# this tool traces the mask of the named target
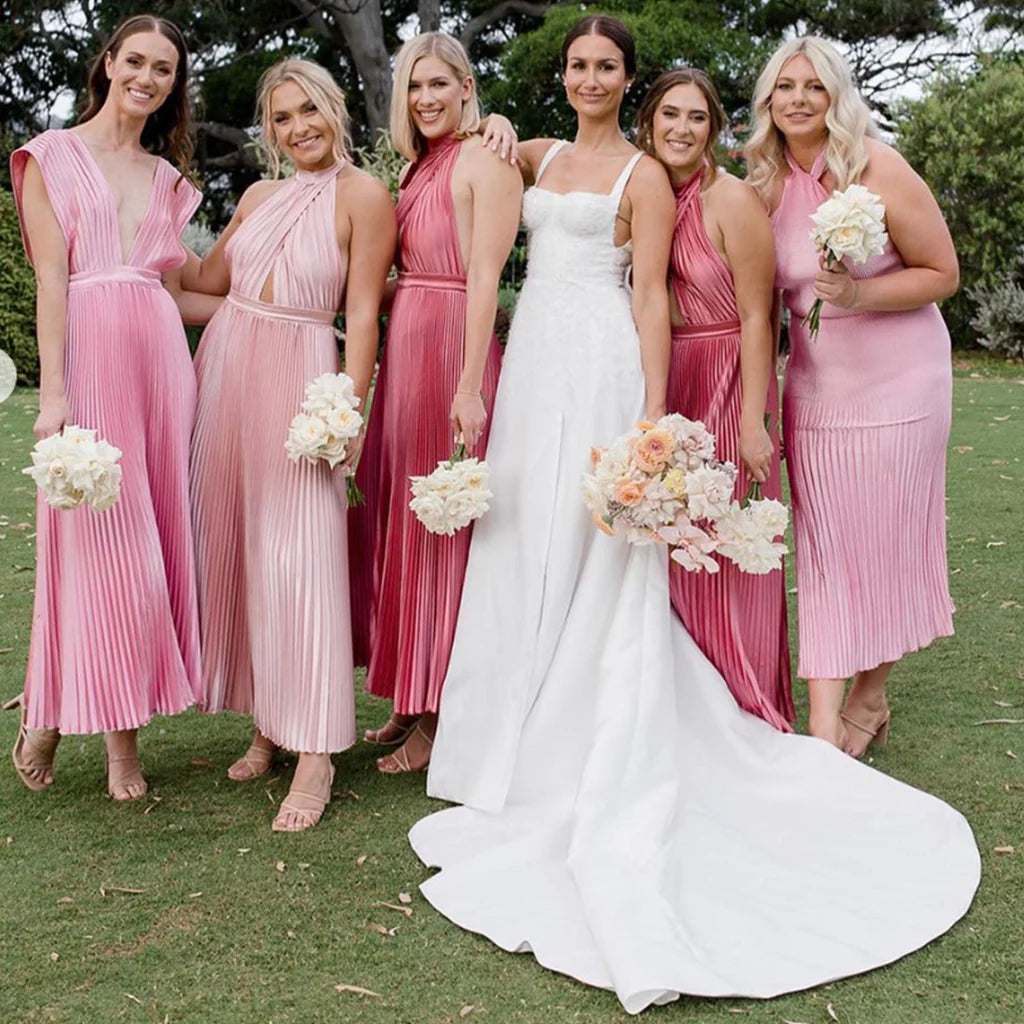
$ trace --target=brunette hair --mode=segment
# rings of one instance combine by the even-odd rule
[[[850,67],[835,47],[820,37],[804,36],[785,42],[771,57],[758,78],[752,106],[754,130],[744,149],[748,165],[748,181],[763,198],[767,200],[784,163],[785,138],[772,120],[771,101],[776,83],[785,65],[796,56],[803,55],[811,64],[829,96],[830,104],[825,117],[828,134],[825,144],[826,163],[835,178],[837,187],[841,189],[858,180],[868,162],[866,138],[879,136],[868,107],[856,88]]]
[[[608,39],[619,48],[623,56],[624,68],[628,78],[634,78],[636,74],[636,46],[634,38],[628,27],[616,18],[605,15],[588,15],[577,22],[571,27],[564,38],[561,49],[561,66],[563,73],[567,68],[568,52],[573,42],[578,38],[589,35],[597,35]]]
[[[263,144],[272,178],[278,177],[281,169],[282,154],[273,129],[271,102],[273,91],[286,82],[291,82],[304,91],[332,130],[334,137],[332,152],[337,162],[348,160],[350,145],[349,128],[350,120],[343,92],[327,69],[315,62],[303,59],[287,58],[269,67],[260,78],[257,90],[257,112],[261,130]]]
[[[468,77],[473,83],[472,93],[464,102],[461,120],[455,132],[457,138],[468,138],[479,130],[481,115],[474,74],[466,50],[458,40],[444,32],[435,31],[421,34],[406,42],[397,53],[390,110],[390,133],[393,147],[409,161],[416,161],[426,150],[424,139],[416,128],[409,109],[409,85],[416,62],[424,57],[433,56],[447,64],[455,76],[462,82]]]
[[[709,118],[709,138],[703,154],[705,165],[705,179],[715,175],[718,165],[715,144],[726,124],[726,116],[716,88],[707,73],[700,69],[686,67],[661,73],[649,88],[635,117],[636,141],[638,147],[657,159],[653,138],[654,117],[661,101],[670,90],[679,85],[694,85],[701,91],[707,103]]]
[[[188,176],[194,145],[192,137],[192,107],[188,91],[188,52],[182,33],[174,23],[164,18],[151,15],[139,15],[127,19],[116,28],[90,66],[87,78],[87,98],[84,110],[78,119],[79,124],[89,121],[98,114],[108,98],[110,82],[106,72],[106,58],[115,59],[126,38],[138,33],[157,32],[174,44],[178,59],[172,91],[160,107],[149,116],[142,130],[141,145],[149,152],[172,161],[184,178]]]

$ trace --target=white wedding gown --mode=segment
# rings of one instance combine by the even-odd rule
[[[634,159],[609,195],[527,190],[523,214],[530,233],[529,269],[516,312],[496,400],[488,455],[494,499],[489,514],[476,525],[428,782],[429,794],[467,805],[435,813],[414,825],[409,837],[420,859],[443,870],[422,885],[424,895],[445,917],[511,951],[531,950],[542,965],[615,992],[631,1014],[680,995],[771,997],[895,961],[944,932],[967,911],[979,880],[980,859],[964,817],[938,799],[889,778],[816,739],[783,734],[737,708],[724,683],[670,610],[665,549],[631,546],[596,531],[579,495],[591,444],[607,443],[633,425],[644,403],[637,337],[622,279],[631,253],[612,244],[615,214]]]

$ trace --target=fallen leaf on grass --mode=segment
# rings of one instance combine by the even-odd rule
[[[974,450],[973,446],[965,445],[961,445],[957,446],[954,446],[953,450],[959,454],[963,454]]]
[[[190,898],[190,899],[202,897],[203,893],[200,891],[188,893],[186,898]]]
[[[275,865],[276,870],[281,873],[285,872],[286,868],[286,865],[284,861],[278,860]]]
[[[74,902],[72,898],[68,897],[64,897],[59,899],[56,901],[58,905],[71,904]]]
[[[194,766],[212,767],[214,763],[213,760],[207,759],[196,758],[191,760],[190,764]]]
[[[1010,758],[1015,760],[1019,758],[1012,750],[1008,750],[1004,753]]]
[[[839,1019],[836,1013],[832,1004],[828,1003],[826,1006],[826,1011],[829,1017],[838,1024],[839,1024]]]
[[[104,897],[109,893],[134,894],[143,894],[147,891],[145,889],[124,887],[106,886],[100,886],[100,894]]]
[[[407,917],[411,917],[413,910],[409,907],[390,903],[383,901],[375,901],[372,906],[385,908],[394,910],[403,914]]]
[[[998,478],[1005,481],[1012,481],[1016,479],[1014,477],[1003,474],[998,474]]]
[[[363,854],[358,857],[356,861],[357,866],[363,866],[367,860],[369,855]]]
[[[123,993],[123,996],[139,1005],[144,1005],[140,999],[134,995],[126,992],[127,993]]]
[[[475,1008],[473,1004],[467,1004],[460,1009],[459,1014],[460,1019],[465,1018],[471,1013],[472,1013]]]
[[[55,952],[51,952],[49,957],[51,961],[55,963],[60,959],[59,953]]]
[[[299,862],[297,866],[302,870],[306,870],[311,866],[309,863]]]
[[[412,903],[413,899],[411,895],[407,892],[400,892],[398,895],[398,899],[400,903],[404,904],[408,904]]]
[[[358,801],[362,799],[359,794],[350,789],[343,795]]]
[[[986,548],[990,548],[1002,546],[1005,546],[1006,541],[990,541],[986,543]]]
[[[4,654],[13,653],[14,648],[0,648],[0,654]]]
[[[1000,602],[1000,609],[1007,609],[1012,607],[1016,607],[1018,608],[1023,606],[1019,602],[1012,600],[1008,600]]]
[[[390,928],[390,929],[383,925],[371,921],[367,926],[368,929],[386,937],[393,937],[397,931],[397,926]]]
[[[1002,708],[1013,708],[1019,705],[1015,703],[1003,701],[995,701],[995,706]]]
[[[272,806],[276,806],[276,802],[274,797],[269,789],[265,789],[265,793],[268,799]]]
[[[334,986],[335,991],[341,993],[349,993],[364,996],[382,998],[381,994],[369,989],[354,985],[342,984],[338,984]]]
[[[1003,422],[1007,421],[1011,419],[1010,414],[1005,416],[994,416],[993,420],[997,422]]]
[[[997,719],[983,720],[973,723],[974,726],[980,726],[1002,724],[1024,724],[1024,719],[1007,719]]]
[[[251,851],[251,848],[238,848],[237,851],[238,855],[243,855]]]
[[[996,854],[1013,854],[1015,850],[1014,846],[1010,845],[996,846],[992,852]]]
[[[10,526],[9,529],[16,531],[23,531],[28,530],[32,528],[30,523],[26,522],[20,522]]]

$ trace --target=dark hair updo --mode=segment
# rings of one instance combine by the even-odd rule
[[[568,31],[563,41],[561,49],[561,66],[563,73],[567,68],[568,52],[573,42],[580,37],[591,35],[602,36],[616,45],[623,55],[624,67],[627,77],[632,78],[636,76],[636,47],[634,37],[626,25],[617,19],[606,15],[589,15],[576,22]]]

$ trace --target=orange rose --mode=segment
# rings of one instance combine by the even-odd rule
[[[624,506],[633,506],[639,503],[644,497],[644,493],[640,484],[628,479],[623,479],[616,482],[613,489],[613,493],[615,501]]]
[[[675,445],[675,439],[669,431],[658,428],[652,428],[639,438],[634,448],[634,456],[639,466],[647,472],[652,472],[660,469],[668,463]]]

